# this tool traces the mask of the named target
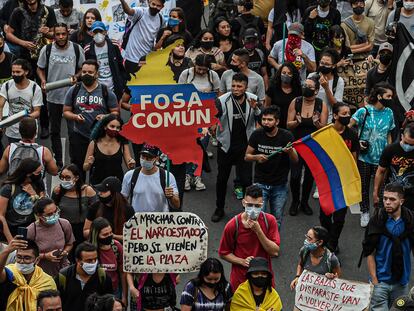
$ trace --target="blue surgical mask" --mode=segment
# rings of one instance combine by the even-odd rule
[[[45,223],[48,225],[53,225],[57,223],[60,216],[60,214],[61,213],[57,212],[56,213],[50,216],[45,217]]]
[[[168,20],[168,26],[173,27],[174,27],[180,24],[181,21],[179,19],[173,18],[170,17]]]
[[[147,170],[151,170],[154,166],[154,161],[151,161],[145,160],[141,158],[140,159],[140,163],[141,167]]]
[[[29,264],[21,263],[16,262],[16,267],[22,274],[26,275],[31,273],[35,270],[35,266],[34,262]]]
[[[253,220],[257,220],[260,214],[261,210],[261,209],[253,207],[254,206],[248,206],[248,204],[245,208],[245,211],[249,219]]]
[[[308,250],[309,251],[313,251],[317,249],[318,247],[317,243],[315,242],[309,242],[306,238],[304,241],[304,248]]]
[[[71,180],[67,181],[68,180],[60,180],[60,184],[63,189],[68,190],[72,189],[73,188],[75,183]]]
[[[402,148],[405,152],[410,152],[414,150],[414,146],[401,142],[401,144],[400,144]]]
[[[98,261],[93,262],[95,263],[89,263],[83,262],[82,265],[82,269],[89,275],[93,275],[96,271],[98,263]]]

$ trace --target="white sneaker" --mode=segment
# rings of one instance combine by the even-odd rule
[[[184,190],[186,191],[190,191],[191,189],[191,179],[192,179],[190,175],[188,174],[187,173],[185,179],[185,183]]]
[[[319,188],[315,187],[315,190],[313,194],[313,198],[315,199],[319,199],[319,194],[318,189]]]
[[[370,218],[370,216],[368,212],[364,212],[366,213],[362,213],[360,219],[360,224],[362,228],[368,227],[366,226],[368,225]]]
[[[194,179],[194,183],[196,191],[201,191],[206,189],[206,187],[204,183],[203,184],[202,180],[200,176],[195,176]]]

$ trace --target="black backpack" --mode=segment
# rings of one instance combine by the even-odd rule
[[[41,162],[38,154],[37,149],[41,146],[35,143],[33,144],[26,144],[19,142],[18,143],[14,143],[16,146],[16,148],[10,156],[9,155],[10,161],[8,175],[9,175],[13,174],[19,165],[20,165],[21,161],[27,158],[30,158],[39,162],[40,163]]]
[[[49,63],[50,59],[51,52],[53,43],[46,45],[46,52],[45,50],[46,55],[46,59],[45,68],[44,68],[46,80],[47,80]],[[73,44],[73,48],[74,46],[76,65],[75,70],[75,74],[77,73],[79,69],[78,66],[80,55],[80,48],[78,44],[74,43]]]
[[[240,41],[240,43],[242,43],[241,41],[244,37],[245,31],[250,28],[252,28],[256,30],[259,35],[259,42],[261,41],[260,38],[261,33],[260,33],[259,29],[259,25],[260,17],[256,16],[254,16],[253,20],[250,22],[246,22],[240,15],[235,18],[235,19],[240,25],[240,29],[238,37]]]
[[[71,104],[72,102],[72,108],[75,106],[76,102],[76,97],[78,94],[81,87],[81,82],[77,82],[72,93]],[[101,83],[100,84],[102,88],[102,94],[105,105],[107,106],[108,100],[109,95],[107,86],[105,84]]]

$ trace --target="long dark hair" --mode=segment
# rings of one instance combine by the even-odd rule
[[[61,172],[63,172],[63,170],[67,170],[71,172],[74,176],[78,178],[74,186],[76,191],[76,194],[78,199],[79,215],[83,214],[82,213],[82,188],[84,184],[79,168],[74,164],[70,164],[63,167]],[[59,191],[56,195],[53,191],[53,199],[56,205],[59,205],[62,198],[66,193],[68,190],[64,189],[60,184],[59,186]]]
[[[96,141],[97,141],[102,138],[106,135],[105,128],[108,124],[114,120],[116,120],[121,124],[121,130],[124,124],[124,123],[120,116],[114,114],[110,114],[105,117],[102,120],[98,126],[96,133],[97,134],[90,138]],[[117,135],[117,139],[120,143],[124,143],[127,141],[121,135]]]
[[[178,18],[182,20],[182,21],[179,25],[179,33],[183,33],[187,30],[186,27],[186,19],[185,14],[182,8],[178,7],[176,7],[172,9],[171,8],[170,13],[175,11],[178,15]]]
[[[197,277],[194,279],[189,282],[191,282],[197,287],[199,287],[205,283],[204,278],[205,277],[207,276],[211,273],[220,273],[221,275],[220,281],[217,283],[217,287],[216,288],[218,292],[219,293],[220,293],[225,297],[226,292],[226,288],[228,285],[228,283],[225,277],[223,265],[222,264],[218,259],[209,257],[211,258],[208,258],[201,264],[199,272]]]
[[[87,26],[86,25],[86,17],[88,13],[92,13],[95,17],[95,20],[98,21],[102,21],[102,18],[100,12],[95,8],[90,8],[84,13],[82,21],[80,28],[78,32],[77,38],[79,42],[83,40],[88,30]]]
[[[334,48],[333,39],[336,37],[342,36],[343,38],[342,44],[341,47],[341,54],[346,47],[346,35],[344,29],[339,25],[334,25],[330,27],[329,32],[329,47]]]
[[[231,42],[234,41],[233,36],[233,32],[231,28],[229,37],[225,37],[227,38],[221,36],[218,31],[219,24],[224,21],[228,23],[231,27],[231,25],[228,19],[224,16],[219,16],[214,20],[214,24],[212,30],[215,40],[215,45],[218,46],[219,46],[219,42],[222,41],[227,40]]]
[[[368,99],[368,103],[372,105],[375,105],[378,101],[378,95],[382,96],[385,93],[389,90],[391,90],[393,94],[393,97],[395,97],[396,92],[394,87],[390,84],[382,81],[382,82],[377,83],[371,90]]]
[[[100,218],[103,214],[103,209],[106,208],[112,209],[114,213],[114,217],[113,224],[114,222],[113,230],[114,234],[119,235],[123,235],[123,226],[126,221],[125,209],[129,204],[125,197],[121,193],[117,192],[112,192],[111,190],[112,200],[109,206],[104,204],[100,203],[96,216]]]
[[[207,33],[211,33],[213,35],[214,41],[215,43],[215,35],[213,31],[207,28],[205,29],[203,29],[196,37],[193,41],[190,48],[192,50],[196,49],[200,47],[200,43],[203,36]]]
[[[103,229],[111,226],[110,222],[105,218],[103,217],[98,217],[92,222],[88,239],[89,242],[97,247],[99,253],[99,234]]]
[[[3,185],[7,184],[11,184],[20,185],[26,180],[27,176],[27,175],[31,174],[37,170],[41,164],[37,161],[30,158],[26,158],[21,161],[15,171],[10,175],[7,178],[3,183]]]
[[[291,82],[292,90],[295,94],[295,92],[299,93],[298,97],[301,93],[301,81],[300,77],[299,72],[295,66],[290,62],[284,62],[280,67],[276,73],[273,79],[272,79],[274,84],[276,88],[281,89],[281,74],[284,67],[285,67],[289,68],[292,73],[292,80]]]

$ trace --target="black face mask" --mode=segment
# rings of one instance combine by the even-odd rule
[[[37,174],[39,175],[31,175],[30,178],[32,182],[37,182],[41,180],[42,178],[42,174]]]
[[[353,8],[353,10],[354,14],[359,15],[363,14],[364,10],[364,8],[362,7],[357,7]]]
[[[240,71],[240,69],[237,65],[231,64],[229,65],[229,69],[233,70],[235,73],[241,72]]]
[[[154,8],[150,7],[149,10],[150,15],[153,16],[157,15],[157,14],[161,11],[156,8]]]
[[[275,126],[270,127],[266,126],[264,126],[262,125],[263,128],[265,132],[269,133],[273,131],[275,128]]]
[[[325,66],[319,66],[318,71],[323,74],[328,74],[332,72],[333,68]]]
[[[347,126],[350,122],[351,116],[347,116],[345,117],[339,116],[338,120],[340,124],[344,125],[342,126]]]
[[[204,282],[205,285],[210,288],[213,289],[217,287],[217,283],[214,283]]]
[[[109,197],[103,197],[99,196],[99,198],[100,202],[104,204],[108,204],[111,203],[112,199],[112,195],[107,196]]]
[[[257,278],[251,277],[250,280],[253,285],[259,288],[263,288],[267,285],[268,281],[268,277],[255,277]]]
[[[24,79],[24,75],[12,75],[12,77],[15,83],[17,84],[21,83]]]
[[[93,85],[95,81],[95,77],[91,75],[87,74],[83,75],[81,77],[82,82],[87,86],[91,86]]]
[[[386,53],[385,54],[381,54],[379,57],[380,62],[384,65],[387,66],[391,63],[392,59],[392,54]]]
[[[99,244],[104,245],[110,245],[112,243],[113,239],[113,235],[111,235],[105,238],[99,238],[98,240]]]
[[[281,82],[285,84],[291,84],[293,77],[286,74],[281,74]]]
[[[200,41],[200,47],[206,50],[209,50],[213,48],[214,42],[215,41]]]
[[[307,98],[309,98],[315,95],[315,91],[311,89],[308,87],[303,87],[302,90],[302,95]]]
[[[379,101],[382,105],[386,107],[390,107],[393,106],[393,99],[387,99],[381,98]]]
[[[182,55],[177,55],[173,53],[173,58],[177,60],[179,60],[184,59],[185,55],[184,54]]]
[[[242,99],[245,94],[237,95],[232,94],[232,95],[235,100],[238,100]]]

